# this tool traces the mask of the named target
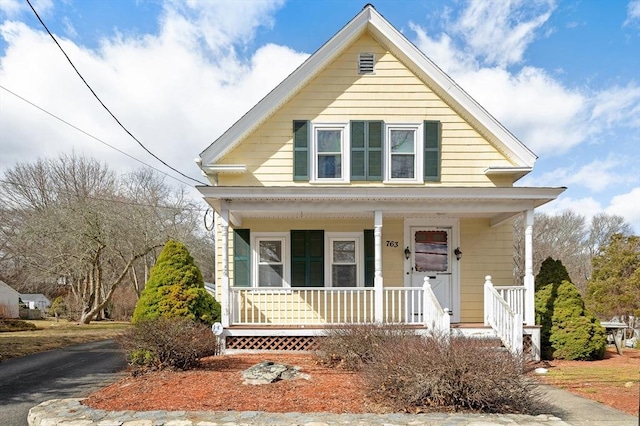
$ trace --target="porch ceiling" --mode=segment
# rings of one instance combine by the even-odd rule
[[[448,215],[459,217],[490,217],[493,224],[498,224],[522,212],[533,209],[557,198],[567,188],[515,187],[502,188],[488,187],[473,188],[449,187],[319,187],[312,186],[298,187],[213,187],[198,186],[199,190],[209,205],[219,213],[227,209],[235,225],[239,225],[244,217],[327,217],[371,217],[374,211],[382,211],[384,216]]]

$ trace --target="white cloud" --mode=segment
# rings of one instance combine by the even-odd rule
[[[409,26],[416,34],[416,44],[475,99],[539,156],[559,156],[615,127],[640,127],[640,87],[637,82],[597,90],[581,87],[570,87],[562,83],[544,69],[531,66],[514,67],[520,62],[527,47],[543,29],[555,6],[552,2],[505,1],[501,2],[473,2],[457,17],[451,17],[447,27],[456,38],[449,34],[429,35],[425,29],[415,24]]]
[[[23,0],[0,0],[0,14],[3,14],[10,19],[12,19],[24,13],[32,14],[33,13],[27,3]],[[53,0],[32,0],[31,3],[40,16],[46,15],[48,13],[54,8]]]
[[[591,221],[594,216],[602,211],[602,205],[592,197],[576,198],[561,196],[558,199],[550,203],[544,205],[537,209],[536,212],[545,213],[549,215],[557,215],[567,210],[571,210],[580,215],[584,216],[587,221]]]
[[[640,187],[636,187],[627,193],[614,196],[611,201],[609,206],[604,211],[609,214],[622,216],[633,228],[637,236],[640,235]]]
[[[477,57],[481,57],[487,65],[505,66],[521,62],[525,51],[528,46],[536,37],[536,32],[549,18],[554,7],[551,1],[512,0],[491,2],[485,1],[471,1],[453,27],[454,32],[462,35],[465,39],[469,48]]]
[[[634,160],[611,155],[605,159],[597,159],[580,167],[573,164],[567,164],[567,167],[553,170],[536,177],[527,177],[519,184],[523,186],[532,185],[541,185],[554,186],[559,183],[571,187],[583,187],[595,193],[610,189],[614,186],[636,182],[638,178],[626,167],[629,160]]]
[[[627,10],[627,17],[623,25],[630,25],[635,22],[640,20],[640,0],[632,0],[628,3]]]
[[[224,19],[214,19],[220,13],[208,2],[198,5],[189,3],[187,12],[175,6],[176,2],[168,5],[157,36],[133,37],[120,36],[102,40],[98,50],[89,50],[57,35],[59,41],[91,86],[123,124],[154,153],[185,173],[202,179],[193,158],[308,57],[283,46],[265,45],[245,59],[234,50],[242,51],[260,25],[270,25],[273,13],[280,2],[257,2],[255,9],[244,2],[223,3],[234,25]],[[0,26],[0,35],[6,40],[7,48],[0,66],[0,79],[2,85],[51,112],[64,118],[95,136],[155,166],[159,165],[116,125],[80,81],[48,35],[18,22],[6,21]],[[4,91],[0,97],[2,154],[0,170],[11,166],[18,160],[27,161],[72,150],[94,156],[122,171],[138,164],[47,116]],[[225,47],[209,39],[214,32],[225,39]],[[204,9],[201,17],[192,21],[197,6]],[[220,24],[218,29],[206,27]]]

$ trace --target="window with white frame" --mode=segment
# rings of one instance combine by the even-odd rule
[[[313,180],[318,181],[333,181],[344,182],[348,181],[348,165],[347,150],[348,142],[347,137],[346,124],[314,124],[313,128],[312,159]]]
[[[387,156],[385,175],[387,181],[422,182],[423,178],[422,168],[418,166],[422,164],[422,152],[421,125],[388,125],[386,132],[386,158]]]
[[[254,281],[258,287],[284,287],[287,281],[287,239],[285,235],[279,234],[266,235],[262,234],[254,235],[254,275],[255,273]]]
[[[328,246],[328,253],[326,265],[328,270],[326,275],[329,277],[331,287],[353,287],[362,286],[363,263],[361,249],[361,234],[357,233],[353,234],[337,233],[331,233],[327,235]]]

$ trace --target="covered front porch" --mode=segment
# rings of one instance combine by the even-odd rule
[[[317,335],[323,327],[341,324],[386,323],[401,324],[429,332],[462,329],[465,323],[480,323],[477,333],[489,331],[513,351],[522,351],[523,334],[535,335],[532,233],[534,208],[556,198],[562,188],[422,188],[349,187],[339,188],[299,187],[207,187],[199,189],[217,213],[219,272],[217,278],[218,296],[222,306],[222,323],[226,336],[253,335]],[[334,241],[327,237],[337,229],[362,232],[371,229],[371,281],[365,280],[367,273],[358,275],[351,285],[333,280],[329,268],[324,283],[298,286],[286,264],[295,258],[282,260],[277,272],[282,284],[266,284],[256,272],[242,285],[238,285],[233,262],[237,255],[233,248],[232,231],[250,226],[253,237],[248,244],[248,257],[260,257],[259,247],[269,230],[325,229],[325,247]],[[513,251],[511,239],[499,237],[512,231],[511,220],[518,215],[525,216],[525,285],[513,286]],[[291,251],[293,237],[281,232],[275,242],[282,241],[282,252]],[[497,287],[489,276],[495,270],[498,276]]]

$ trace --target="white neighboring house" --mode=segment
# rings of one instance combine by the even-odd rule
[[[0,281],[0,318],[19,318],[19,299],[20,295],[18,292],[2,281]]]
[[[51,301],[47,297],[42,294],[20,294],[20,297],[25,305],[30,309],[38,309],[44,312],[51,306]]]

